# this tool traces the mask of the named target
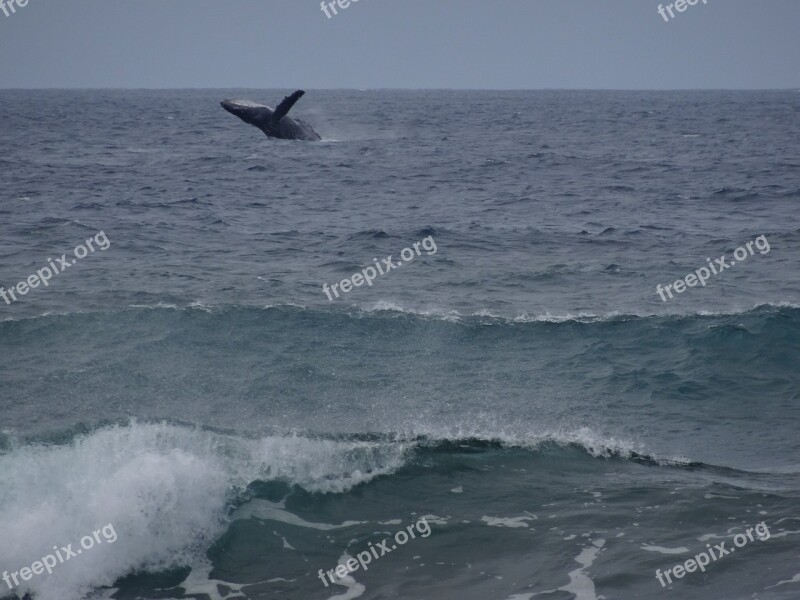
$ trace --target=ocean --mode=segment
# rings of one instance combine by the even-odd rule
[[[1,90],[0,95],[0,286],[17,294],[0,304],[0,571],[0,597],[45,600],[225,599],[592,600],[636,599],[775,600],[800,598],[800,441],[800,95],[796,91],[716,92],[310,90],[291,113],[313,124],[324,140],[314,143],[270,139],[221,109],[221,99],[240,96],[274,106],[289,90]],[[342,281],[389,257],[399,266],[346,292]],[[426,247],[404,263],[401,252],[425,240]],[[693,285],[721,256],[730,263]],[[338,299],[322,289],[339,283]],[[689,568],[706,552],[704,569]]]

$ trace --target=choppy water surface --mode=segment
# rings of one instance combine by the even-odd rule
[[[274,104],[286,91],[205,90],[197,91],[0,91],[0,195],[0,285],[10,288],[102,230],[111,241],[9,305],[0,301],[0,449],[0,569],[13,572],[111,522],[118,536],[23,584],[37,598],[377,598],[497,600],[636,598],[790,599],[800,595],[796,537],[800,532],[800,450],[797,439],[800,361],[799,94],[792,92],[309,92],[295,110],[324,136],[318,144],[271,140],[222,111],[217,101],[235,95]],[[663,588],[654,576],[763,521],[771,535]],[[317,575],[425,517],[432,530],[326,588]],[[437,248],[330,303],[321,285],[335,283],[425,238]],[[770,245],[664,303],[655,291],[762,235]]]

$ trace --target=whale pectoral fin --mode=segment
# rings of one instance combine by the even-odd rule
[[[298,90],[289,96],[285,97],[275,110],[272,117],[275,122],[280,121],[291,109],[294,105],[305,93],[303,90]]]

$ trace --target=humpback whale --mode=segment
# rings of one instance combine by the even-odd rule
[[[269,137],[296,140],[319,141],[321,138],[307,122],[287,117],[288,113],[297,101],[306,93],[302,90],[298,90],[285,98],[274,110],[269,107],[245,100],[227,99],[220,103],[223,108],[243,121],[260,129]]]

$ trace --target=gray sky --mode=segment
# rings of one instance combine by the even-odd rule
[[[292,88],[593,88],[616,89],[732,88],[800,88],[800,0],[700,0],[667,23],[657,12],[658,0],[359,0],[329,20],[320,9],[320,0],[32,0],[7,18],[0,11],[0,87],[143,87],[150,88],[219,87]]]

